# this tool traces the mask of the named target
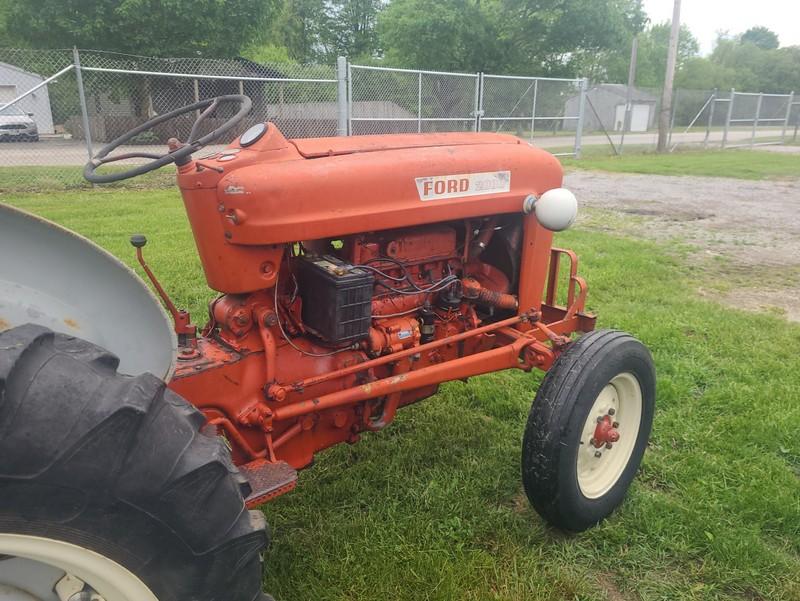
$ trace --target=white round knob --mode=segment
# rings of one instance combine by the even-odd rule
[[[532,201],[526,199],[525,205],[526,212],[530,212],[530,204],[539,223],[548,230],[555,231],[562,231],[570,227],[575,221],[577,214],[577,200],[574,194],[565,188],[556,188],[547,191]]]

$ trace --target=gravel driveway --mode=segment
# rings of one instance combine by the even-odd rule
[[[664,241],[675,240],[690,244],[695,250],[693,257],[701,268],[709,272],[709,287],[700,292],[741,308],[759,311],[778,310],[791,320],[800,322],[800,179],[785,181],[754,181],[722,178],[658,176],[580,171],[571,171],[566,175],[565,185],[575,192],[582,205],[638,218],[624,220],[623,229],[633,234]],[[602,217],[595,219],[590,216],[584,218],[588,226],[602,228]]]

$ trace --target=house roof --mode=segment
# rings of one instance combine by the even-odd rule
[[[11,64],[3,62],[0,62],[0,67],[5,68],[21,73],[31,76],[37,77],[41,79],[45,79],[37,73],[30,71],[25,70],[21,68]]]
[[[623,99],[627,99],[628,90],[628,86],[624,84],[605,83],[592,86],[589,90],[590,94],[594,90],[602,90],[618,96]],[[657,101],[657,97],[650,93],[634,86],[631,89],[631,99],[635,101],[644,101],[653,102]]]
[[[334,102],[308,102],[304,103],[268,104],[264,107],[269,118],[290,119],[336,120],[338,116],[338,104]],[[396,118],[409,119],[417,116],[393,102],[387,101],[354,101],[353,106],[354,116],[367,115],[373,118],[380,118],[391,119]]]
[[[220,59],[199,57],[179,58],[143,57],[138,56],[112,53],[103,53],[91,51],[82,51],[81,56],[81,62],[85,66],[112,68],[126,70],[135,70],[165,73],[193,74],[212,77],[217,76],[230,76],[280,78],[289,78],[285,73],[274,67],[260,64],[242,57],[224,58]]]
[[[594,85],[588,89],[587,93],[590,94],[600,92],[606,92],[619,97],[624,102],[627,98],[628,86],[624,84],[604,83]],[[658,101],[657,96],[647,91],[636,87],[631,87],[631,100],[635,102],[650,102],[654,103]],[[581,95],[577,94],[567,100],[577,99]]]

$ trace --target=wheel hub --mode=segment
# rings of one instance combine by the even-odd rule
[[[587,416],[579,442],[581,446],[577,456],[577,467],[578,483],[581,491],[587,498],[594,499],[601,497],[610,490],[621,476],[632,454],[638,435],[642,412],[642,392],[637,380],[630,372],[623,372],[615,377],[601,390]]]
[[[590,442],[595,448],[599,449],[605,446],[606,448],[611,449],[613,444],[620,440],[620,434],[617,429],[618,423],[613,421],[611,415],[607,414],[598,418],[596,427],[592,438]]]
[[[6,533],[0,533],[0,553],[5,557],[0,563],[0,601],[94,601],[158,601],[150,589],[136,576],[114,561],[89,549],[63,541],[41,537]]]

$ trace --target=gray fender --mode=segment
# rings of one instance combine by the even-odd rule
[[[144,282],[130,269],[109,253],[80,235],[41,218],[0,203],[0,331],[31,322],[93,342],[120,357],[119,372],[131,375],[149,372],[167,380],[171,377],[175,362],[177,342],[169,317]]]

